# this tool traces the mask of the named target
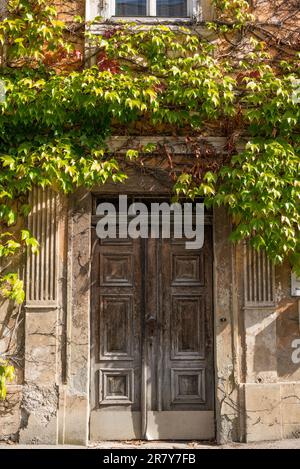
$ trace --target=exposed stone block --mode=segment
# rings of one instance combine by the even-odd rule
[[[21,404],[21,428],[19,442],[25,444],[37,444],[41,443],[46,444],[57,444],[58,440],[57,433],[58,390],[55,386],[50,387],[34,385],[33,384],[24,386],[22,403]]]
[[[245,437],[247,442],[268,440],[276,440],[282,438],[281,411],[280,384],[265,384],[261,385],[257,384],[245,384],[245,391],[246,423],[246,433]]]

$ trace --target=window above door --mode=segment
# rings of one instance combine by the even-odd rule
[[[140,22],[167,22],[171,23],[176,22],[184,22],[194,20],[206,20],[210,19],[211,4],[211,0],[86,0],[86,18],[88,21],[100,16],[105,20],[129,19],[132,21],[137,20]]]
[[[179,18],[186,18],[192,16],[192,12],[190,8],[190,0],[111,0],[114,5],[114,16],[119,17],[156,17]]]

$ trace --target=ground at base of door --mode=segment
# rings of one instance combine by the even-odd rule
[[[117,441],[107,442],[108,441],[89,444],[86,448],[85,446],[65,445],[21,445],[11,442],[0,442],[0,450],[5,449],[166,449],[170,450],[175,449],[195,449],[199,450],[204,449],[300,449],[300,438],[298,439],[292,439],[275,441],[246,443],[233,443],[221,445],[217,445],[214,443],[209,443],[193,441],[184,442],[160,441],[154,441],[150,442],[142,441],[127,441],[121,442]]]

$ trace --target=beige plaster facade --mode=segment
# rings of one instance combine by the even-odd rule
[[[16,382],[9,387],[7,400],[0,404],[0,439],[13,439],[22,443],[61,444],[87,444],[89,439],[90,397],[90,309],[91,235],[94,194],[138,193],[145,195],[170,192],[169,183],[165,183],[162,171],[160,180],[149,175],[132,173],[124,186],[120,187],[111,184],[89,191],[81,190],[66,199],[50,190],[34,189],[30,196],[33,210],[28,221],[29,226],[40,242],[41,250],[37,256],[28,258],[21,266],[26,284],[27,298],[23,313],[24,319],[18,339],[21,349],[21,357]],[[299,310],[298,300],[291,296],[291,273],[288,264],[274,268],[262,254],[254,253],[248,246],[232,244],[228,239],[231,230],[230,219],[224,211],[220,209],[213,212],[214,369],[215,373],[215,414],[216,440],[220,443],[231,441],[259,441],[300,437],[300,364],[293,363],[293,340],[300,337]],[[4,330],[14,312],[6,303],[0,306],[0,326]],[[74,1],[74,10],[82,7],[82,2]],[[211,11],[206,1],[204,9]],[[218,139],[212,139],[217,146]]]

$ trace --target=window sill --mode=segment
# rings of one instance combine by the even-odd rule
[[[196,22],[195,18],[189,17],[182,18],[182,17],[178,18],[174,17],[149,17],[151,16],[143,17],[122,17],[112,16],[109,18],[103,18],[103,23],[99,23],[97,24],[109,23],[107,24],[124,23],[130,23],[134,22],[135,23],[155,25],[156,24],[191,24]]]

